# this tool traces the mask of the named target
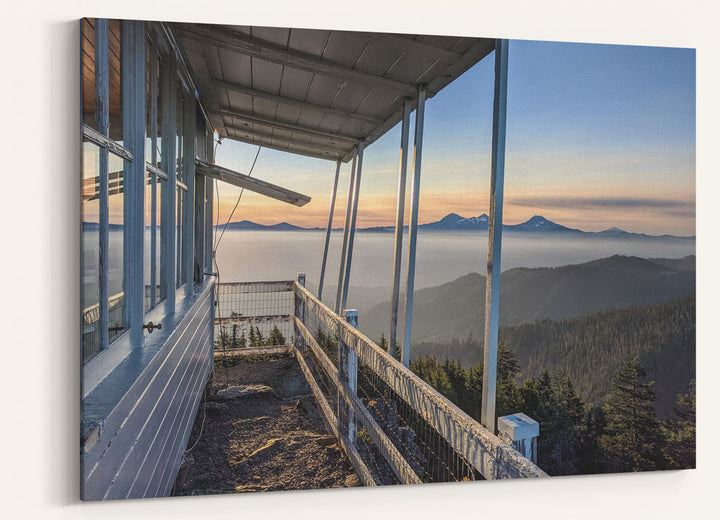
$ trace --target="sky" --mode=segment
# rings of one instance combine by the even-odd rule
[[[651,234],[695,235],[695,51],[687,49],[511,40],[509,51],[504,223],[517,224],[537,214],[569,227],[597,232],[612,227]],[[489,199],[494,58],[492,53],[426,103],[425,132],[423,146],[419,222],[433,222],[452,212],[468,217],[488,213]],[[264,224],[287,222],[305,227],[326,226],[335,163],[262,148],[251,175],[313,197],[311,202],[299,209],[246,191],[231,221],[250,220]],[[365,150],[358,211],[358,227],[394,225],[400,145],[400,124]],[[215,163],[248,174],[259,147],[225,139],[217,147]],[[350,164],[342,166],[333,225],[342,227],[347,196]],[[239,189],[219,182],[221,224],[227,220],[239,194]],[[408,222],[412,163],[409,167],[405,222]]]

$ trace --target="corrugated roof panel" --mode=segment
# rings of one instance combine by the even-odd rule
[[[304,101],[313,78],[313,74],[308,72],[292,68],[293,67],[285,67],[283,74],[280,91],[280,95],[294,99]]]
[[[290,48],[296,49],[301,52],[320,57],[322,56],[325,48],[325,44],[329,36],[330,31],[302,29],[292,29],[290,36]]]
[[[410,96],[415,104],[417,87],[426,84],[430,97],[493,50],[495,40],[462,37],[364,33],[338,31],[230,26],[224,27],[199,24],[171,24],[194,76],[203,76],[195,82],[201,98],[220,134],[248,142],[262,142],[267,146],[315,157],[349,160],[353,144],[364,138],[368,146],[400,121],[404,97]],[[251,118],[219,117],[228,108],[248,114]],[[335,149],[329,156],[328,148]]]
[[[217,52],[221,68],[221,79],[231,82],[247,86],[251,86],[251,57],[234,52],[218,47]]]
[[[277,28],[253,26],[251,29],[251,35],[253,39],[277,45],[287,49],[290,30],[286,28]]]
[[[361,103],[369,94],[375,90],[357,85],[353,85],[345,84],[343,88],[338,91],[332,102],[333,107],[349,112],[356,112]],[[368,113],[374,113],[371,111],[366,111]]]
[[[280,83],[283,73],[283,66],[278,64],[269,62],[258,58],[252,58],[252,88],[275,94],[279,92]]]
[[[248,113],[253,113],[253,104],[252,97],[244,94],[239,93],[235,91],[222,89],[224,91],[226,91],[228,103],[223,103],[222,106],[228,106],[239,110]]]
[[[328,40],[328,43],[323,58],[332,62],[340,64],[352,68],[370,41],[365,36],[349,32],[336,31],[332,31]]]
[[[253,98],[252,110],[252,114],[266,118],[273,118],[277,116],[280,120],[281,119],[277,113],[277,103],[258,97]],[[240,108],[232,105],[230,105],[234,108]],[[248,112],[247,109],[243,111]]]
[[[303,110],[297,107],[284,104],[278,103],[276,107],[276,116],[279,120],[291,122],[296,122],[300,116],[300,114]]]
[[[451,36],[423,35],[415,35],[414,37],[410,35],[414,40],[443,49],[448,50],[453,50],[452,48],[459,37]]]
[[[325,106],[329,106],[330,103],[343,82],[343,81],[336,78],[316,74],[314,77],[307,94],[306,100],[309,102]]]
[[[413,51],[405,54],[397,61],[390,72],[391,78],[407,83],[415,83],[421,75],[439,61],[437,57],[422,53],[417,51]]]
[[[381,76],[385,76],[387,72],[390,68],[399,58],[405,54],[405,51],[392,44],[387,45],[382,42],[376,42],[370,44],[357,62],[356,69],[376,75]]]

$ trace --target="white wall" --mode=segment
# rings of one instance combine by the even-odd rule
[[[14,517],[47,518],[295,518],[365,517],[436,518],[463,515],[512,518],[522,514],[538,518],[676,517],[705,516],[703,507],[711,507],[718,479],[718,453],[710,446],[719,426],[717,416],[719,343],[716,336],[717,248],[715,223],[718,213],[713,191],[719,187],[717,162],[720,77],[717,71],[720,55],[713,22],[719,18],[710,1],[604,1],[594,10],[572,0],[524,1],[502,0],[481,12],[477,1],[365,0],[352,6],[345,2],[273,0],[228,2],[149,0],[36,2],[12,0],[2,7],[2,150],[5,161],[0,192],[3,250],[2,347],[7,357],[2,365],[2,442],[0,454],[0,509]],[[554,479],[541,482],[506,482],[340,491],[292,492],[245,496],[201,497],[92,504],[78,503],[78,334],[75,320],[78,301],[79,150],[76,142],[78,113],[77,34],[75,19],[90,16],[378,30],[697,47],[698,79],[698,316],[699,470],[684,472]]]

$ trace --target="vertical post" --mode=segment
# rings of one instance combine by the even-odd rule
[[[175,56],[172,52],[165,57],[166,61],[161,70],[162,104],[162,138],[161,142],[162,150],[162,168],[169,176],[161,195],[161,297],[166,299],[167,314],[173,313],[175,308],[176,264],[176,250],[175,213],[177,193],[176,188],[177,171],[176,166],[175,134],[176,130],[176,61]]]
[[[146,76],[145,27],[144,22],[132,21],[122,21],[122,47],[123,137],[125,146],[132,151],[134,157],[132,161],[125,160],[124,198],[125,231],[124,236],[125,308],[132,346],[136,348],[142,346],[143,330],[144,288],[143,266],[144,204],[146,170],[145,166],[146,84]]]
[[[195,98],[191,93],[183,97],[183,126],[182,131],[183,137],[182,141],[183,151],[183,168],[186,184],[188,189],[185,195],[182,218],[183,222],[182,243],[184,263],[185,295],[192,294],[194,287],[194,248],[195,192],[195,157],[196,153],[195,146],[196,106]]]
[[[305,325],[305,303],[295,295],[295,316]],[[294,327],[294,344],[302,354],[304,352],[304,340],[297,327]],[[306,278],[306,273],[297,273],[297,284],[305,288]]]
[[[357,212],[363,159],[364,143],[361,142],[358,148],[357,157],[357,165],[355,173],[355,177],[353,193],[351,222],[350,225],[350,231],[347,248],[346,264],[344,269],[343,288],[341,302],[341,308],[344,309],[347,304],[347,299],[348,293],[352,259],[353,255],[354,240],[357,218]]]
[[[98,322],[99,330],[99,351],[108,347],[108,301],[109,297],[108,284],[109,228],[108,173],[108,147],[99,147],[99,274],[98,278],[99,288],[99,318]],[[96,117],[99,130],[104,136],[108,137],[109,127],[109,55],[108,40],[109,32],[107,19],[98,18],[96,23],[95,44],[96,61],[95,90],[95,103]]]
[[[481,423],[494,434],[495,424],[497,362],[501,257],[502,221],[504,181],[505,147],[507,100],[508,52],[508,40],[500,39],[496,41],[495,58],[495,79],[493,113],[492,157],[488,242],[488,250],[485,313],[484,360]]]
[[[357,395],[357,380],[358,362],[357,353],[344,344],[345,354],[344,358],[345,362],[345,381],[353,395]],[[351,406],[348,406],[347,421],[347,425],[348,437],[350,444],[354,443],[356,436],[355,417]],[[345,318],[348,323],[355,328],[358,328],[358,311],[354,309],[349,309],[345,311]]]
[[[411,104],[409,99],[405,98],[401,134],[401,148],[398,181],[397,204],[395,231],[394,260],[393,267],[393,283],[391,299],[391,310],[388,347],[389,353],[395,357],[396,352],[400,278],[401,274],[402,242],[404,227],[404,213],[408,156],[409,132]]]
[[[322,293],[325,273],[327,257],[331,232],[334,210],[339,176],[341,165],[341,161],[338,160],[337,162],[335,175],[331,193],[328,221],[323,252],[318,289],[318,299],[322,301]]]
[[[357,159],[357,146],[354,150],[351,172],[349,180],[348,193],[345,218],[343,232],[343,239],[339,272],[336,298],[334,308],[335,313],[339,313],[341,305],[343,281],[344,278],[345,264],[351,216],[351,209]]]
[[[150,65],[151,69],[150,82],[150,141],[151,145],[150,160],[153,166],[157,166],[157,108],[158,80],[157,76],[159,63],[158,60],[158,53],[157,36],[153,35],[150,51]],[[150,286],[149,290],[150,308],[154,308],[157,302],[157,194],[157,190],[158,182],[157,175],[151,175],[151,201],[150,244]]]
[[[416,256],[420,182],[424,121],[424,108],[426,96],[425,90],[421,89],[418,94],[418,104],[415,125],[413,181],[411,197],[411,218],[409,230],[408,263],[408,272],[405,299],[405,321],[404,336],[401,360],[404,366],[409,367],[410,361],[410,346],[411,342],[415,268]]]

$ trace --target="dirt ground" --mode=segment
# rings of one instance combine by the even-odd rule
[[[326,430],[316,403],[295,358],[291,355],[265,356],[260,359],[230,358],[225,368],[219,360],[215,366],[213,390],[200,405],[190,438],[184,462],[174,484],[173,495],[200,495],[237,492],[309,489],[358,486],[359,481],[338,443]]]

